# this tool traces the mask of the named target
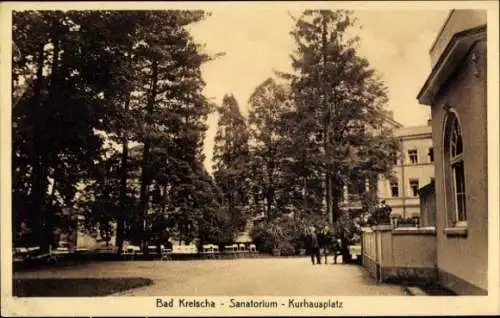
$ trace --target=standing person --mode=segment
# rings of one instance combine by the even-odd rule
[[[308,237],[309,253],[311,257],[311,261],[314,266],[317,262],[317,264],[321,264],[320,251],[318,239],[318,236],[315,228],[311,227],[309,231]]]
[[[332,251],[333,255],[334,263],[337,264],[337,257],[340,255],[342,255],[342,243],[341,239],[337,237],[333,237],[332,247]]]
[[[385,200],[382,200],[377,206],[374,213],[374,220],[373,220],[375,224],[389,224],[391,223],[390,218],[390,216],[392,209],[386,202]]]
[[[330,232],[328,226],[325,226],[319,234],[318,232],[318,240],[320,251],[320,255],[325,257],[324,258],[324,264],[327,264],[327,258],[330,253],[331,243],[331,237]]]

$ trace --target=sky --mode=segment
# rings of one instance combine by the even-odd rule
[[[248,113],[247,101],[255,88],[266,79],[274,76],[274,70],[291,71],[290,53],[296,48],[289,33],[294,26],[289,14],[298,15],[299,11],[290,11],[279,9],[239,9],[230,10],[219,10],[211,11],[211,17],[190,27],[196,41],[205,45],[205,51],[209,53],[226,52],[224,56],[203,66],[202,73],[206,83],[205,92],[207,97],[220,104],[225,94],[234,94],[244,116]],[[381,76],[389,90],[389,100],[388,109],[393,111],[394,119],[405,126],[425,125],[430,115],[430,107],[417,104],[416,97],[430,71],[430,58],[428,52],[448,14],[449,10],[433,10],[382,11],[355,11],[354,15],[358,18],[358,28],[355,32],[360,36],[359,54],[367,58],[371,65]],[[211,156],[217,124],[217,117],[214,113],[209,119],[204,151],[206,158],[205,166],[211,171]]]

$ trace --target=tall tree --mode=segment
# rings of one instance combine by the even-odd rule
[[[240,112],[237,101],[233,95],[225,95],[223,99],[222,104],[218,109],[219,117],[213,155],[214,164],[213,166],[215,182],[222,192],[224,205],[227,210],[230,214],[232,220],[236,227],[242,229],[246,222],[247,217],[246,212],[249,199],[248,167],[249,151],[248,141],[249,137],[246,121]]]
[[[252,179],[257,202],[263,201],[266,216],[270,219],[276,216],[278,206],[283,207],[284,199],[284,190],[282,185],[283,177],[283,169],[285,162],[288,158],[284,157],[284,150],[287,138],[285,138],[286,130],[283,124],[283,116],[292,109],[288,96],[287,89],[283,86],[278,84],[272,79],[268,79],[255,89],[249,100],[250,107],[249,116],[249,122],[251,138],[252,170],[253,174]]]
[[[98,120],[104,111],[100,102],[100,87],[98,79],[86,76],[84,70],[91,67],[81,55],[82,42],[79,36],[79,26],[75,21],[80,13],[55,11],[34,12],[27,11],[13,13],[13,37],[20,54],[13,59],[13,84],[15,88],[27,81],[33,83],[20,98],[13,111],[13,164],[14,196],[13,209],[15,225],[23,221],[29,223],[37,237],[36,243],[40,244],[42,250],[48,250],[49,244],[55,244],[52,239],[57,217],[63,207],[72,205],[78,183],[88,173],[99,153],[102,139],[93,131],[100,126]]]
[[[150,199],[150,187],[156,184],[166,189],[168,183],[176,184],[170,188],[171,206],[175,206],[178,215],[177,224],[186,235],[194,225],[190,213],[194,213],[190,199],[193,195],[193,169],[202,158],[201,153],[204,135],[207,128],[205,121],[212,107],[202,93],[204,85],[201,75],[201,65],[212,58],[201,52],[201,46],[195,42],[187,29],[187,25],[202,20],[207,15],[201,11],[157,11],[146,12],[147,22],[141,29],[142,39],[137,54],[141,61],[141,72],[144,80],[142,86],[144,107],[139,110],[138,117],[142,119],[138,141],[143,144],[141,175],[140,216],[139,227],[147,221]],[[160,176],[153,176],[152,170],[160,170],[169,164],[176,169]],[[148,237],[143,237],[144,244]]]
[[[195,191],[189,184],[195,179],[193,172],[203,159],[201,152],[206,128],[206,119],[212,108],[202,93],[204,83],[201,77],[201,65],[212,58],[201,52],[201,46],[194,42],[187,28],[189,24],[202,20],[206,15],[199,11],[54,11],[13,13],[13,35],[16,51],[13,60],[13,92],[16,103],[13,113],[13,196],[14,231],[29,226],[36,237],[32,243],[48,248],[54,227],[58,226],[57,216],[63,208],[78,202],[88,217],[88,227],[117,222],[117,246],[121,246],[128,233],[139,233],[144,240],[142,225],[151,206],[155,212],[169,214],[177,203],[189,202],[189,197],[174,192],[182,188]],[[141,154],[130,155],[129,144],[140,144]],[[184,217],[193,213],[193,209],[187,209],[176,219],[186,227]],[[139,186],[139,208],[134,205],[135,185]],[[162,200],[150,199],[157,189],[163,190]],[[135,230],[129,223],[135,222]]]
[[[280,126],[283,132],[283,155],[286,160],[282,163],[283,175],[283,186],[288,195],[287,200],[288,204],[292,206],[294,210],[296,218],[303,217],[307,219],[311,216],[321,216],[323,211],[324,192],[323,179],[320,160],[317,155],[312,155],[318,150],[313,128],[314,124],[311,117],[301,117],[296,104],[292,103],[293,108],[283,114],[282,121]]]
[[[106,106],[106,115],[101,118],[103,131],[107,139],[116,143],[116,156],[120,156],[119,180],[118,196],[117,206],[112,210],[116,212],[111,219],[117,223],[116,236],[116,245],[120,254],[124,242],[125,220],[133,211],[131,191],[127,185],[130,171],[129,158],[129,143],[134,137],[134,129],[137,125],[132,110],[133,105],[139,103],[133,92],[137,92],[139,81],[139,65],[136,51],[141,40],[139,29],[146,19],[145,14],[135,11],[97,11],[90,15],[80,15],[77,22],[80,26],[79,32],[83,45],[82,54],[88,62],[99,67],[83,70],[98,78],[106,79],[106,86],[102,96],[102,104]],[[121,144],[121,155],[117,150]],[[102,214],[97,209],[96,214]],[[95,220],[100,218],[91,217]]]
[[[397,154],[397,143],[392,137],[390,128],[385,127],[387,94],[383,83],[370,66],[367,60],[359,56],[356,51],[356,44],[359,38],[349,36],[350,28],[356,24],[351,12],[343,10],[306,10],[295,22],[295,26],[292,32],[297,48],[292,57],[293,74],[286,76],[291,82],[291,88],[299,118],[307,127],[311,137],[315,139],[315,145],[310,149],[319,160],[318,165],[324,176],[326,211],[330,225],[340,214],[340,203],[343,187],[354,173],[360,178],[371,177],[380,173],[390,173],[392,166],[392,160]]]

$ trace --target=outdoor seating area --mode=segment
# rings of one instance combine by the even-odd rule
[[[51,261],[55,261],[62,256],[70,254],[69,248],[64,246],[53,249],[50,245],[48,253],[42,253],[39,246],[35,246],[33,247],[20,247],[14,248],[13,253],[13,259],[14,263],[20,263],[28,260],[43,259],[47,259]]]
[[[216,258],[220,255],[219,246],[212,244],[204,244],[203,246],[202,244],[202,248],[201,255],[202,253],[202,258]]]
[[[192,244],[188,245],[173,245],[172,248],[172,254],[196,254],[198,253],[198,249],[196,245]]]
[[[13,248],[12,253],[13,267],[17,269],[34,266],[36,267],[45,264],[55,264],[70,260],[86,260],[89,253],[89,251],[85,249],[70,250],[68,247],[60,246],[54,249],[50,246],[48,252],[42,252],[39,246],[33,246],[31,247],[17,247]]]
[[[107,260],[151,260],[158,259],[166,261],[175,260],[216,259],[227,259],[236,258],[253,257],[258,254],[255,244],[236,244],[226,245],[221,251],[219,246],[214,244],[206,244],[202,245],[200,251],[195,244],[185,245],[172,245],[171,250],[164,246],[148,245],[148,254],[144,253],[140,246],[129,244],[125,244],[122,255],[117,255],[117,249],[115,246],[103,247],[91,250],[87,249],[72,249],[66,246],[60,246],[54,249],[51,247],[47,253],[41,253],[40,247],[17,247],[13,249],[13,261],[17,269],[32,265],[37,266],[45,264],[53,264],[66,261]]]
[[[229,258],[250,257],[256,254],[257,250],[255,244],[246,245],[244,244],[237,244],[225,245],[221,251],[218,245],[212,244],[203,244],[200,251],[196,250],[194,246],[192,247],[180,245],[176,246],[174,245],[171,253],[169,259],[176,259],[199,258],[201,255],[201,259],[210,259]]]
[[[232,258],[247,257],[251,257],[258,253],[255,244],[245,244],[239,243],[241,244],[236,244],[228,245],[224,246],[224,250],[220,256],[224,258]]]
[[[255,244],[237,244],[225,245],[222,250],[218,245],[209,243],[211,244],[203,244],[199,250],[195,244],[183,245],[184,244],[172,245],[172,249],[168,249],[161,245],[160,248],[160,254],[158,254],[158,249],[156,245],[152,245],[148,246],[148,257],[159,258],[162,260],[175,260],[202,259],[238,258],[243,257],[251,257],[257,254],[257,249]],[[139,246],[131,245],[127,245],[124,249],[123,256],[124,254],[125,259],[140,259],[144,258],[144,254]]]
[[[126,259],[127,258],[133,259],[136,255],[141,253],[141,248],[138,246],[133,245],[129,245],[123,248],[123,255]]]
[[[20,263],[24,261],[29,258],[36,257],[38,256],[37,253],[40,249],[37,245],[36,247],[20,247],[14,248],[13,253],[13,259],[14,263]]]

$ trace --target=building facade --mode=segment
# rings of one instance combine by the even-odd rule
[[[432,142],[432,127],[429,125],[425,126],[403,127],[400,125],[394,125],[394,136],[400,140],[400,158],[394,163],[393,172],[393,178],[388,179],[381,176],[374,182],[360,181],[344,187],[344,191],[342,207],[353,210],[361,209],[361,203],[359,199],[362,193],[370,191],[375,191],[379,200],[384,200],[392,209],[391,217],[394,219],[407,218],[418,218],[420,214],[419,189],[428,184],[434,179],[434,156]]]
[[[404,127],[393,130],[395,137],[399,139],[401,149],[400,158],[394,163],[393,174],[393,178],[387,179],[382,176],[379,178],[377,188],[378,198],[385,201],[392,209],[391,218],[416,218],[420,216],[419,189],[430,183],[434,178],[434,158],[432,138],[432,127],[428,125],[426,126]]]
[[[432,69],[418,96],[419,103],[431,106],[432,118],[432,126],[436,174],[435,183],[437,261],[438,277],[440,284],[461,295],[486,295],[488,288],[488,258],[487,137],[486,121],[487,93],[486,72],[487,68],[486,43],[486,11],[478,10],[452,10],[449,16],[430,51]]]
[[[377,178],[367,180],[355,177],[350,180],[343,186],[343,190],[340,204],[340,208],[344,210],[348,210],[352,212],[356,211],[361,213],[362,207],[362,199],[368,192],[371,195],[377,195],[379,187]],[[384,115],[384,120],[383,124],[384,128],[388,128],[394,130],[400,129],[404,126],[402,124],[394,120],[392,111],[389,111],[385,117]],[[326,201],[324,204],[326,205]]]

